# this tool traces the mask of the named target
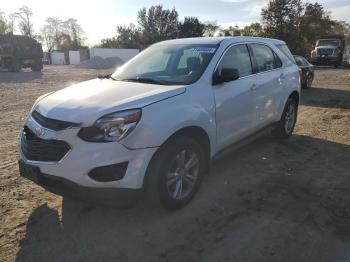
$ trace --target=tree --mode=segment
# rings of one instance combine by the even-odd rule
[[[283,40],[287,42],[291,50],[295,52],[298,51],[298,47],[300,46],[299,39],[300,39],[299,34],[300,25],[303,7],[301,0],[273,0],[269,2],[267,7],[262,9],[261,16],[262,14],[262,21],[265,33],[267,37],[275,38]]]
[[[0,10],[0,34],[12,34],[14,29],[12,19],[11,21],[11,16],[9,16],[9,19],[6,19],[5,13]]]
[[[234,26],[229,26],[228,28],[220,30],[220,34],[218,35],[223,36],[239,36],[241,35],[241,31],[237,25],[236,26],[232,27]]]
[[[81,47],[82,47],[84,41],[84,37],[83,37],[85,33],[81,26],[77,23],[77,19],[76,19],[71,18],[67,20],[62,22],[62,26],[65,32],[66,37],[64,37],[67,41],[67,48],[69,48],[73,50],[77,50]]]
[[[217,23],[217,21],[206,21],[205,24],[204,35],[206,36],[213,37],[215,34],[220,28],[220,27]]]
[[[132,22],[129,26],[118,26],[117,29],[117,42],[118,48],[141,48],[140,44],[142,36],[141,29],[135,26]]]
[[[196,17],[185,17],[183,22],[181,22],[180,21],[178,30],[179,32],[179,38],[198,37],[199,37],[203,36],[205,25],[199,21],[200,20]]]
[[[33,35],[33,25],[31,22],[31,18],[33,15],[32,11],[31,10],[28,6],[23,5],[18,11],[19,12],[14,13],[14,17],[18,19],[19,19],[19,29],[22,34],[26,36],[32,37]]]
[[[311,52],[312,46],[316,41],[318,39],[323,35],[329,34],[331,30],[331,20],[329,14],[325,12],[322,6],[316,2],[315,4],[307,3],[305,4],[304,13],[301,19],[299,30],[299,36],[298,40],[299,42],[299,46],[296,51],[300,54],[306,56]]]
[[[175,9],[169,10],[170,9],[165,9],[160,5],[155,6],[151,6],[148,10],[145,8],[139,10],[138,14],[137,19],[142,35],[142,45],[147,46],[157,42],[169,39],[175,39],[178,35],[178,24],[179,24],[177,11]]]
[[[46,48],[50,51],[51,51],[55,49],[60,49],[62,37],[62,20],[58,18],[54,18],[50,17],[46,19],[46,23],[41,30],[41,33],[43,38],[45,42]]]
[[[258,37],[260,36],[264,36],[264,33],[262,25],[259,23],[253,23],[249,25],[244,27],[241,31],[241,34],[245,36],[254,36]]]
[[[104,39],[101,40],[101,44],[98,45],[98,47],[109,48],[141,48],[141,44],[140,44],[142,36],[141,29],[137,27],[133,24],[132,23],[128,26],[124,25],[125,26],[117,26],[117,36],[115,37]]]
[[[8,27],[6,17],[5,19],[4,11],[3,13],[0,9],[0,34],[6,34],[7,32]]]
[[[7,24],[8,28],[8,32],[9,34],[13,34],[15,30],[15,18],[16,18],[14,14],[10,14],[8,17],[8,20]]]
[[[102,39],[100,44],[96,45],[96,47],[103,48],[118,48],[117,38],[115,37],[110,37],[112,38],[108,38]]]
[[[84,32],[82,28],[78,23],[76,19],[71,18],[63,22],[60,18],[48,17],[45,24],[41,29],[41,37],[48,51],[57,50],[77,50],[83,46],[84,36],[83,38]]]
[[[347,43],[349,43],[350,41],[350,24],[344,21],[335,21],[333,20],[331,24],[331,32],[334,34],[344,35],[346,39]]]

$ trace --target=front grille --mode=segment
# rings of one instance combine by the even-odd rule
[[[52,162],[57,162],[61,160],[68,152],[71,148],[66,142],[59,140],[46,140],[42,139],[37,136],[26,126],[23,129],[21,136],[21,150],[23,154],[27,160],[37,161]]]
[[[334,49],[330,48],[318,48],[317,50],[317,54],[320,55],[324,55],[328,56],[329,55],[333,55],[334,51]]]
[[[73,127],[78,127],[81,125],[78,123],[69,122],[55,119],[53,119],[45,117],[38,112],[37,111],[33,111],[32,114],[33,119],[42,126],[49,129],[57,131]]]

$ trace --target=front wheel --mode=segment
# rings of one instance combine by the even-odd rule
[[[183,207],[191,201],[198,189],[204,173],[205,171],[205,154],[201,145],[195,140],[189,137],[184,136],[180,136],[172,139],[160,148],[153,160],[147,174],[148,182],[146,190],[152,203],[158,205],[158,203],[168,209],[178,209]]]
[[[285,105],[285,107],[280,120],[275,130],[274,131],[274,135],[279,138],[287,138],[291,136],[293,132],[297,118],[298,105],[297,101],[293,97],[289,97]]]

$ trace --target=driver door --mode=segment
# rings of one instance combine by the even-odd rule
[[[219,150],[224,148],[250,134],[253,126],[254,116],[254,111],[252,103],[253,99],[252,92],[256,88],[252,70],[252,65],[250,55],[246,44],[239,44],[229,48],[224,55],[217,68],[218,72],[224,68],[237,69],[240,77],[236,80],[219,84],[213,86],[213,90],[215,99],[216,107],[217,142],[218,148]]]

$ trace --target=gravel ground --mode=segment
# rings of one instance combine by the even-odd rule
[[[295,135],[287,141],[279,142],[269,138],[260,139],[215,162],[211,174],[206,177],[196,198],[184,209],[174,212],[149,209],[142,200],[135,208],[124,210],[105,207],[96,207],[55,196],[18,175],[18,162],[17,137],[25,116],[35,100],[39,95],[62,88],[72,83],[93,78],[100,73],[109,73],[105,71],[76,69],[69,66],[45,66],[42,73],[23,72],[17,73],[0,72],[0,122],[0,261],[199,261],[349,261],[350,251],[350,69],[316,69],[316,77],[313,88],[303,91]]]

